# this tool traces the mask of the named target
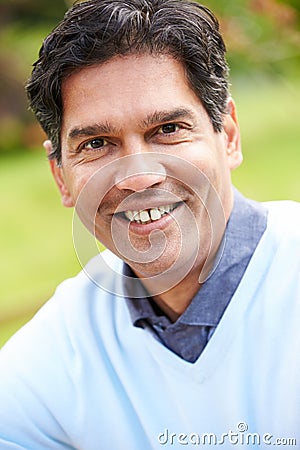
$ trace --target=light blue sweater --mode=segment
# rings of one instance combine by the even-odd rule
[[[53,297],[30,322],[13,337],[0,353],[0,450],[76,449],[81,450],[131,450],[199,448],[272,448],[280,442],[286,448],[300,448],[300,207],[292,202],[269,203],[268,226],[252,258],[244,276],[214,334],[198,360],[194,364],[186,362],[167,349],[145,330],[132,326],[125,301],[98,287],[82,272],[76,277],[61,284]],[[108,258],[117,270],[121,262],[109,253]],[[111,291],[121,289],[115,285],[117,277],[110,279]]]

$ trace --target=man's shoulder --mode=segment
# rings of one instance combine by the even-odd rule
[[[268,218],[267,227],[258,246],[253,259],[258,264],[261,273],[267,273],[282,284],[283,274],[287,283],[289,284],[290,288],[295,285],[299,286],[300,254],[300,204],[292,201],[275,201],[264,203],[268,210]],[[269,271],[264,272],[267,266]]]
[[[295,201],[291,200],[278,200],[274,201],[267,201],[262,203],[267,207],[267,209],[275,213],[280,214],[281,212],[285,212],[289,215],[295,215],[300,221],[300,202]]]
[[[292,201],[273,201],[262,204],[267,208],[267,226],[258,244],[247,269],[244,279],[250,281],[253,286],[257,286],[257,283],[267,283],[273,294],[276,290],[281,292],[282,286],[286,286],[286,292],[294,292],[299,289],[300,251],[300,204]],[[287,294],[283,294],[280,298],[285,299]],[[260,292],[265,292],[262,288]],[[296,297],[293,293],[292,298]]]
[[[280,237],[289,239],[292,238],[300,237],[300,203],[293,201],[284,200],[286,201],[275,201],[265,202],[264,204],[268,211],[268,227],[272,232],[276,234]]]

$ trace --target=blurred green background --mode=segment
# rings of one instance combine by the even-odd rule
[[[31,65],[36,58],[42,40],[67,10],[68,1],[58,0],[11,0],[0,2],[0,176],[1,202],[0,241],[1,256],[0,267],[0,346],[51,296],[57,284],[66,278],[76,274],[80,269],[73,246],[72,237],[72,211],[62,208],[57,190],[52,180],[41,144],[44,136],[28,109],[23,87],[31,71]],[[299,178],[300,156],[299,148],[300,134],[299,118],[300,114],[300,2],[295,0],[208,0],[203,2],[214,10],[221,21],[221,28],[227,43],[229,61],[231,68],[232,93],[237,103],[242,133],[244,164],[233,175],[235,185],[245,194],[257,200],[300,199],[300,185]]]

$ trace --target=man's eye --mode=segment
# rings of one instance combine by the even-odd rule
[[[180,126],[174,123],[168,123],[170,124],[165,124],[160,127],[158,132],[160,133],[158,134],[170,134],[174,133],[179,130]]]
[[[101,138],[95,138],[83,144],[83,148],[87,150],[96,150],[100,149],[106,145],[107,145],[107,141],[105,139]]]

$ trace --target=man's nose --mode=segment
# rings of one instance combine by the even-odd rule
[[[137,154],[133,154],[121,159],[117,177],[116,176],[115,185],[119,190],[130,190],[136,192],[145,190],[148,188],[163,182],[166,178],[166,172],[164,167],[157,161],[157,157],[152,153],[148,153],[144,154],[141,153]]]

